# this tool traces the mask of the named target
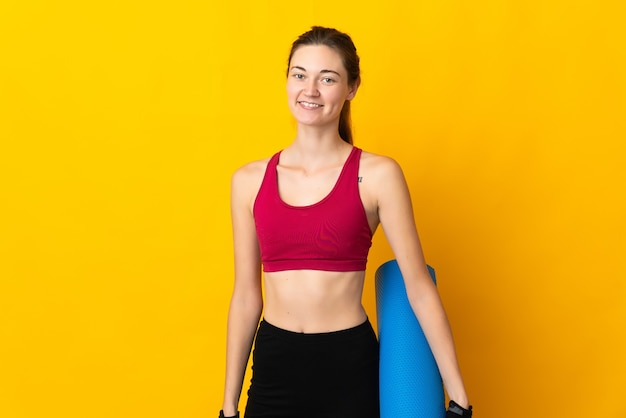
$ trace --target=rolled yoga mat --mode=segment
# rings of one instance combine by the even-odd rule
[[[377,322],[380,347],[380,404],[381,418],[445,418],[445,400],[441,376],[431,350],[417,319],[409,303],[403,279],[396,260],[391,260],[381,265],[375,273],[377,312]],[[428,266],[432,279],[436,283],[434,268]]]

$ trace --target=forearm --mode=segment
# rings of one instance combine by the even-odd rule
[[[440,299],[435,289],[434,293],[423,295],[411,302],[412,307],[419,321],[436,361],[444,383],[449,398],[453,400],[466,409],[469,405],[469,401],[465,389],[457,359],[455,347],[451,330],[446,314]]]
[[[255,334],[262,311],[262,302],[260,298],[253,300],[241,300],[234,296],[232,298],[228,318],[227,342],[226,365],[226,375],[223,406],[222,408],[226,416],[231,416],[235,414],[239,400],[243,383],[244,376]]]

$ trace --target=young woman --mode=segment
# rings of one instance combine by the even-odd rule
[[[245,414],[245,418],[322,418],[379,418],[378,377],[378,345],[376,336],[361,303],[367,257],[373,234],[381,223],[402,272],[411,305],[421,324],[434,354],[451,401],[448,416],[471,416],[471,411],[459,369],[450,328],[437,291],[428,273],[414,222],[409,192],[401,169],[393,159],[361,151],[353,146],[350,125],[350,102],[356,95],[360,82],[359,58],[350,36],[334,29],[314,27],[293,42],[287,69],[287,94],[289,107],[297,123],[297,134],[292,144],[271,158],[250,163],[237,171],[232,178],[232,215],[235,257],[235,281],[228,318],[226,378],[222,417],[238,417],[237,406],[251,349],[254,341],[253,372]],[[265,301],[262,294],[261,269],[263,273]]]

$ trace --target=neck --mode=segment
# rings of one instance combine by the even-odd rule
[[[335,126],[331,129],[324,129],[319,127],[299,126],[295,140],[290,146],[285,149],[284,155],[293,162],[299,161],[299,164],[311,166],[327,165],[329,162],[338,161],[343,161],[352,146],[341,139]]]

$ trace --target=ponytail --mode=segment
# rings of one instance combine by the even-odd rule
[[[341,111],[339,122],[338,131],[339,135],[342,139],[344,141],[352,145],[353,143],[353,138],[351,126],[350,100],[346,100]]]

